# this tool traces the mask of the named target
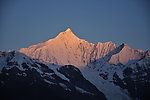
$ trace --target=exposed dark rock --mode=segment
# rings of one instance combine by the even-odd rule
[[[96,87],[84,78],[79,69],[73,66],[65,66],[59,67],[56,71],[68,79],[68,80],[63,79],[61,75],[56,74],[50,67],[55,65],[49,65],[49,66],[41,62],[37,61],[32,61],[32,59],[25,57],[26,58],[31,60],[26,62],[26,60],[21,64],[15,64],[18,62],[13,62],[2,68],[2,70],[0,74],[0,93],[1,97],[5,100],[34,100],[32,99],[39,100],[49,100],[47,99],[54,100],[106,100],[106,99],[103,93],[99,91]],[[13,56],[11,53],[10,57],[15,57],[15,53]],[[11,59],[6,59],[9,63]],[[23,57],[19,59],[23,59],[25,58]],[[6,54],[7,55],[10,53]]]
[[[99,76],[103,78],[105,80],[109,79],[108,78],[108,73],[107,72],[105,73],[100,73]]]

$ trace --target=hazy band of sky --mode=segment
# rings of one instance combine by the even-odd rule
[[[76,35],[80,38],[86,39],[87,41],[95,43],[99,42],[103,42],[112,41],[118,45],[124,42],[134,49],[141,49],[145,50],[149,49],[150,45],[149,46],[150,41],[149,36],[150,38],[150,0],[1,0],[0,3],[0,50],[14,50],[45,41],[56,36],[59,32],[64,31],[69,27],[73,30]]]

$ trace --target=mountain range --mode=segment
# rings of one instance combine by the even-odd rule
[[[121,47],[116,47],[116,45],[114,43],[110,42],[103,43],[99,42],[96,44],[90,43],[82,39],[80,39],[76,36],[75,36],[73,32],[68,28],[65,32],[61,32],[56,38],[48,40],[48,41],[34,45],[28,47],[30,48],[22,48],[18,51],[25,54],[32,58],[40,60],[43,62],[52,63],[60,65],[74,65],[78,67],[82,67],[96,60],[104,57],[109,53],[112,51],[118,49],[119,50],[114,54],[113,54],[109,61],[110,63],[115,64],[124,64],[131,60],[139,59],[143,57],[143,52],[145,51],[139,50],[135,50],[131,48],[127,45],[126,44],[120,45],[123,46],[119,49],[117,48]]]
[[[150,50],[145,51],[137,49],[133,49],[124,43],[118,46],[111,42],[101,43],[100,41],[96,44],[90,43],[83,39],[78,38],[69,28],[65,32],[61,32],[58,36],[45,42],[29,46],[28,48],[22,48],[17,51],[0,51],[0,71],[1,69],[0,78],[0,90],[5,98],[7,99],[11,99],[13,98],[17,100],[24,99],[44,99],[53,98],[53,100],[80,100],[84,99],[89,100],[145,100],[149,97],[150,87]],[[4,96],[9,93],[10,97]],[[24,98],[21,98],[26,95],[28,95]]]

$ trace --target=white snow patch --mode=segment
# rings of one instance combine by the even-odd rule
[[[51,68],[55,73],[55,74],[64,80],[69,81],[67,82],[71,81],[65,76],[57,71],[57,68],[61,67],[57,65],[52,65],[50,64],[48,65],[50,69]]]
[[[56,84],[48,80],[44,79],[45,82],[51,84],[56,85]]]
[[[65,84],[61,83],[58,84],[66,90],[69,91],[71,91]]]
[[[46,77],[50,77],[49,78],[54,80],[55,78],[50,75],[53,75],[55,73],[45,73],[44,75],[40,75],[43,77],[48,76]]]
[[[21,74],[24,76],[27,76],[27,74],[25,73]]]
[[[99,91],[103,92],[108,100],[131,100],[129,96],[127,95],[125,91],[124,91],[119,87],[115,85],[114,84],[109,82],[109,80],[105,80],[99,76],[99,72],[90,68],[84,67],[86,68],[80,68],[80,70],[85,78],[90,81],[90,82],[96,86]]]
[[[92,95],[95,95],[92,93],[88,92],[83,89],[76,86],[75,85],[76,90],[80,92],[80,93],[84,93]]]
[[[25,62],[32,63],[32,60],[30,59],[25,55],[21,53],[17,52],[15,52],[15,54],[13,58],[11,60],[12,62],[16,62],[20,65]]]
[[[41,74],[43,73],[41,70],[35,67],[34,68],[35,70]]]
[[[21,71],[25,71],[26,70],[22,68],[24,67],[19,66],[15,66]]]
[[[27,74],[25,73],[17,73],[18,76],[27,76]]]
[[[22,76],[22,74],[18,73],[17,74],[18,76]]]

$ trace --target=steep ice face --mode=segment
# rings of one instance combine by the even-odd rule
[[[110,57],[106,57],[109,58],[110,63],[117,64],[119,63],[124,64],[128,62],[130,60],[138,59],[141,58],[141,51],[139,50],[135,50],[131,48],[125,44],[123,44],[123,49],[119,51],[117,51],[118,48],[114,43],[110,42],[102,43],[98,42],[97,44],[90,43],[84,40],[79,38],[68,28],[65,32],[61,32],[56,38],[48,40],[48,41],[34,45],[33,45],[28,48],[22,48],[18,51],[25,54],[31,57],[32,58],[34,58],[44,62],[57,64],[60,65],[74,65],[78,67],[86,66],[87,65],[92,62],[93,62],[98,59],[104,58],[109,55]],[[114,54],[109,54],[112,52],[118,52]],[[111,57],[111,60],[110,58]]]
[[[143,57],[143,53],[142,55],[143,51],[135,50],[129,47],[129,46],[125,44],[121,45],[123,46],[122,50],[119,50],[121,51],[113,55],[112,56],[109,62],[115,64],[126,64],[128,61],[133,60],[137,60]]]
[[[103,58],[104,57],[110,52],[116,48],[116,45],[114,43],[110,42],[103,43],[99,42],[94,46],[92,53],[91,51],[91,56],[90,60],[92,60],[89,62],[92,62],[100,58]]]
[[[31,46],[28,48],[23,48],[19,50],[21,52],[33,58],[38,59],[45,62],[58,64],[61,65],[69,65],[82,66],[86,65],[90,58],[90,52],[91,52],[94,45],[95,44],[89,43],[87,41],[80,39],[76,36],[73,33],[70,29],[68,29],[64,32],[61,32],[56,38],[52,39],[51,39],[47,41],[46,42]]]

